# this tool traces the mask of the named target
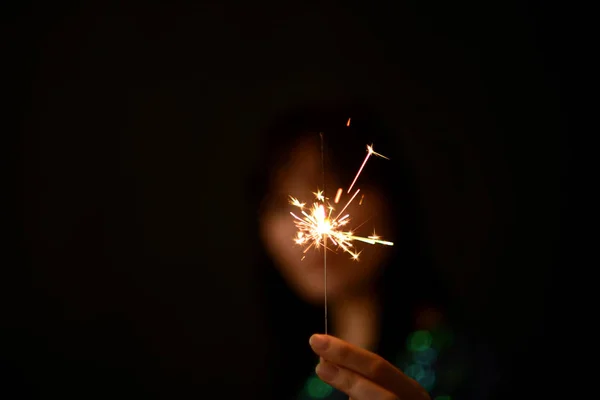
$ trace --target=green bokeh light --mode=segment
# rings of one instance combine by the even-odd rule
[[[317,377],[311,377],[307,382],[305,388],[306,391],[310,397],[318,399],[323,399],[330,395],[333,391],[333,387],[332,387],[321,380]]]
[[[420,385],[426,390],[428,391],[428,392],[432,390],[435,384],[436,380],[436,378],[435,373],[433,369],[426,369],[421,377],[417,380]]]
[[[432,368],[426,367],[420,364],[411,364],[405,369],[405,374],[417,381],[422,387],[428,391],[431,391],[435,383],[436,379],[434,370]]]
[[[404,370],[405,374],[414,379],[418,381],[421,378],[425,375],[425,369],[422,365],[418,364],[411,364]]]
[[[437,357],[437,351],[433,348],[429,348],[422,351],[416,352],[413,354],[413,358],[416,363],[420,364],[429,365],[435,362]]]
[[[407,342],[407,346],[409,350],[414,352],[423,351],[431,347],[432,341],[432,337],[430,332],[425,330],[419,330],[412,333],[409,337]]]

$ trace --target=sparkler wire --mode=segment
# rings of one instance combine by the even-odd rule
[[[324,315],[325,335],[329,334],[328,333],[327,296],[327,237],[325,234],[324,239],[324,252],[323,250],[324,258]],[[325,197],[325,190],[326,192],[325,183],[325,174],[324,151],[324,145],[323,134],[321,131],[320,135],[321,145],[321,160],[322,164],[323,186],[323,197]]]
[[[325,194],[326,188],[325,153],[323,132],[320,132],[321,148],[322,179],[323,189],[313,193],[317,197],[310,210],[305,208],[305,203],[289,195],[290,204],[300,209],[299,215],[290,212],[298,229],[294,242],[305,247],[302,253],[306,254],[311,248],[323,248],[324,292],[324,315],[325,335],[328,331],[327,271],[327,251],[332,250],[327,247],[328,238],[336,248],[351,254],[353,260],[357,261],[362,250],[354,250],[352,241],[358,241],[372,245],[376,244],[393,246],[392,242],[381,240],[379,236],[375,234],[367,237],[355,236],[353,230],[346,231],[342,229],[350,222],[350,214],[342,215],[354,200],[361,189],[356,190],[349,200],[335,218],[330,217],[335,208],[329,204],[328,199]],[[374,155],[385,159],[389,158],[373,151],[373,145],[367,145],[367,154],[348,190],[349,194],[359,177],[370,156]],[[342,189],[340,188],[336,196],[335,205],[339,200]],[[360,201],[361,205],[364,194]]]

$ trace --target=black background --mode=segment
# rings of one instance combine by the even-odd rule
[[[254,397],[266,372],[260,355],[267,342],[261,327],[262,314],[252,282],[252,259],[258,250],[243,239],[252,234],[254,213],[244,198],[247,180],[262,142],[261,135],[277,113],[305,105],[340,105],[356,99],[368,102],[401,130],[406,157],[415,168],[422,203],[428,211],[426,227],[437,262],[474,323],[491,337],[512,376],[497,393],[514,397],[514,384],[527,385],[519,394],[544,392],[556,371],[544,367],[549,350],[555,344],[548,332],[559,320],[549,298],[558,250],[560,182],[564,171],[566,122],[561,103],[561,16],[547,5],[524,2],[481,5],[477,2],[407,2],[390,5],[360,2],[329,5],[169,2],[88,2],[84,4],[22,3],[3,11],[3,40],[9,98],[8,120],[17,120],[16,151],[7,157],[17,161],[16,230],[12,230],[0,279],[2,293],[1,398],[47,398],[52,395],[82,398],[137,396],[148,398],[208,397],[206,390],[221,390],[221,397]]]

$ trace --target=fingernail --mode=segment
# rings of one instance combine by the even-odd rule
[[[316,372],[323,380],[330,381],[334,379],[337,374],[339,370],[338,369],[335,365],[328,363],[322,364],[324,363],[319,363],[316,368]]]
[[[327,337],[323,335],[319,335],[315,334],[316,335],[311,336],[309,342],[313,349],[323,351],[321,350],[325,350],[328,346],[328,341]]]

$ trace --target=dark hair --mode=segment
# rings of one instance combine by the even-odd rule
[[[428,252],[423,244],[422,213],[418,206],[416,186],[411,169],[403,160],[399,128],[386,126],[374,112],[364,107],[357,106],[338,109],[307,108],[278,116],[264,138],[263,152],[252,183],[253,203],[257,212],[256,222],[259,222],[261,205],[269,188],[272,171],[276,170],[286,159],[301,136],[314,135],[315,140],[320,140],[319,134],[323,133],[326,172],[333,161],[343,183],[350,183],[365,157],[367,144],[374,144],[374,149],[391,159],[370,161],[361,176],[361,181],[378,188],[392,207],[392,215],[388,217],[396,228],[392,240],[396,245],[385,250],[393,253],[380,275],[378,290],[382,297],[384,317],[383,335],[393,335],[412,319],[414,307],[427,302],[441,303],[440,290],[432,281],[435,275],[428,260]],[[263,254],[259,261],[258,269],[269,320],[275,332],[285,332],[287,341],[306,341],[310,334],[323,329],[323,313],[303,303],[290,292],[267,256]],[[303,346],[285,349],[286,356],[300,360],[306,352]],[[286,380],[287,376],[276,377],[272,383],[276,387],[293,386],[295,382]],[[275,356],[284,351],[275,346],[272,350]],[[331,197],[336,188],[326,188]],[[272,361],[277,371],[277,361]]]

